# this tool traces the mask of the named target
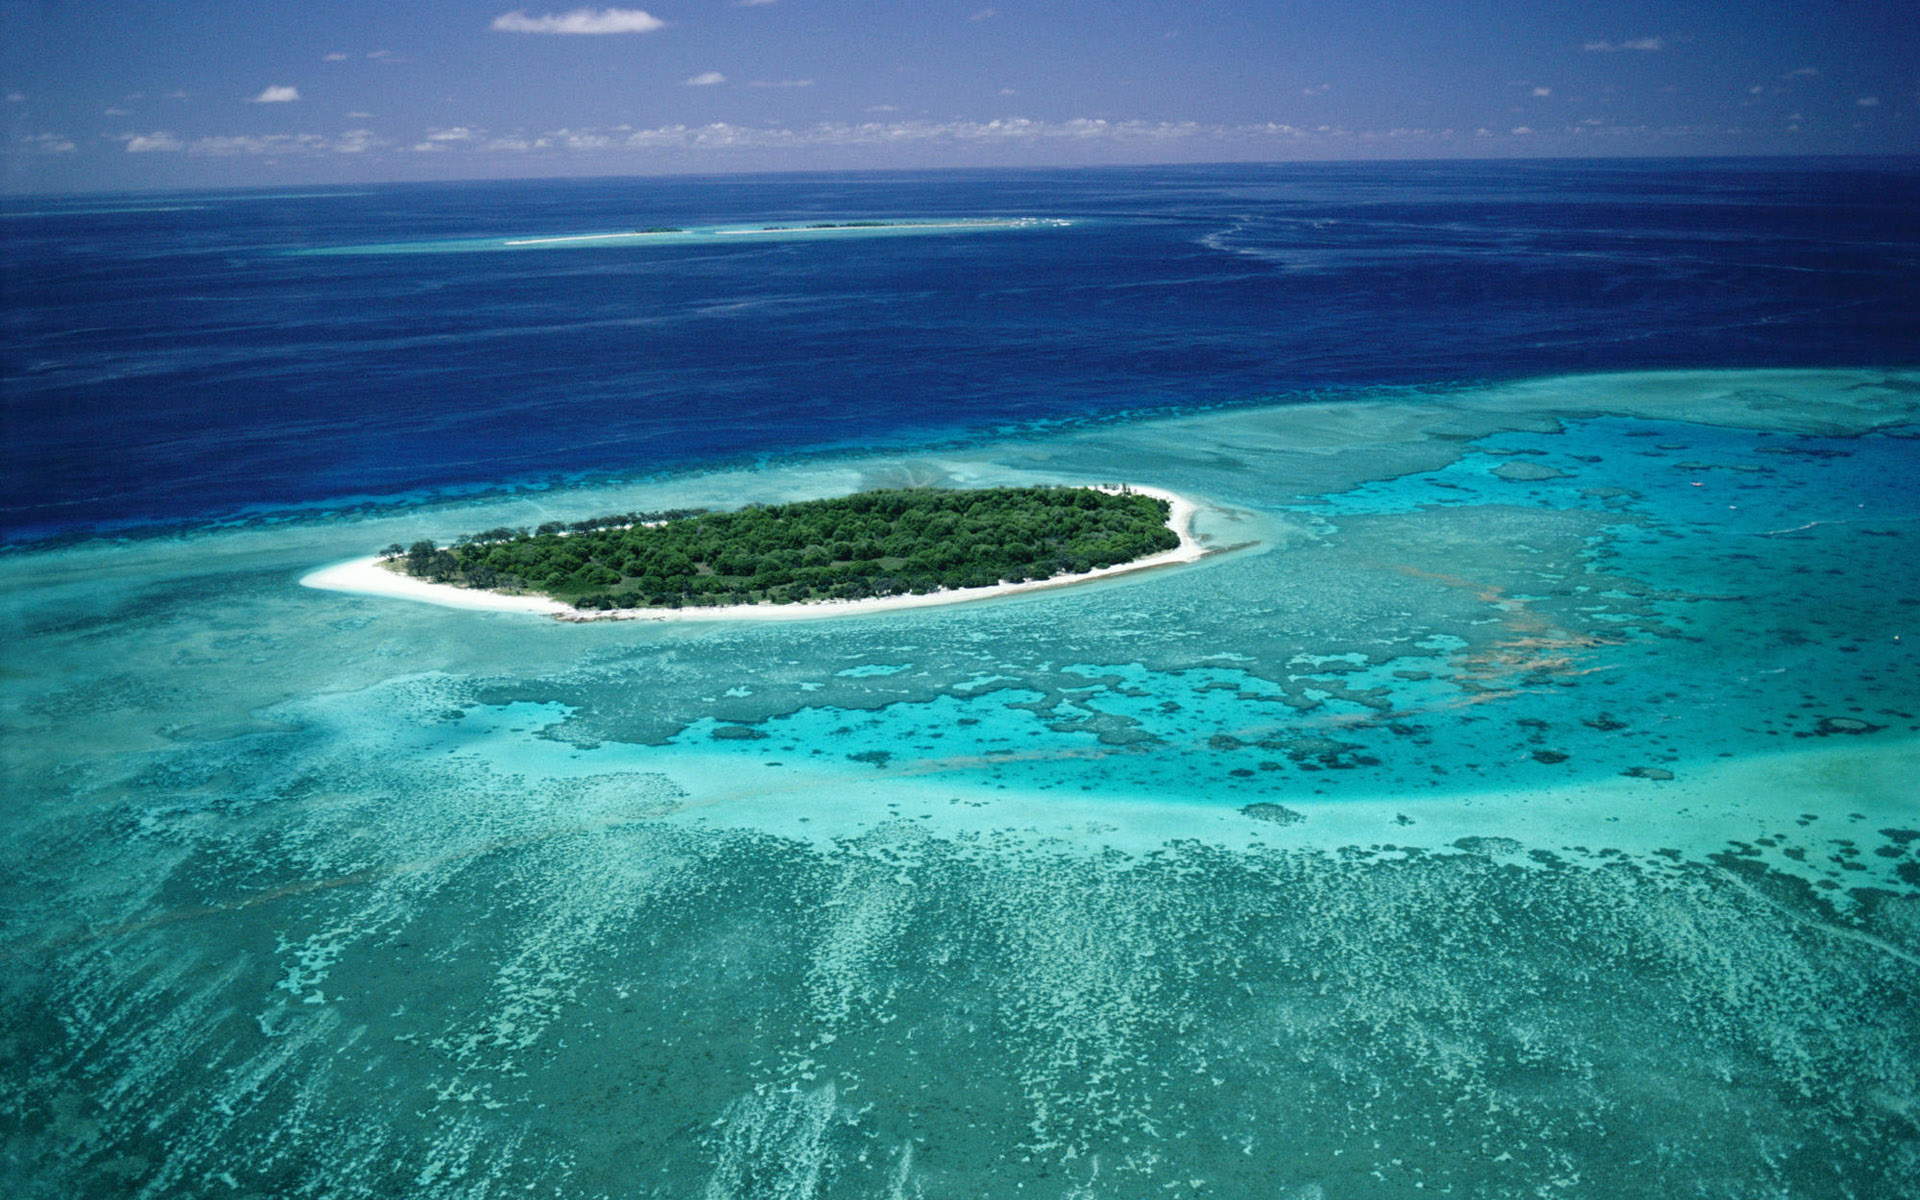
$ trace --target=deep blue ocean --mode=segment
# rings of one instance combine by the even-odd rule
[[[1114,170],[588,180],[7,200],[1,225],[0,534],[11,540],[601,472],[636,473],[822,449],[894,445],[1120,413],[1298,400],[1385,385],[1445,385],[1604,369],[1905,364],[1920,358],[1920,164],[1903,160],[1230,165]],[[414,254],[482,239],[557,237],[663,226],[794,225],[855,219],[926,222],[1037,217],[1069,224],[883,237],[656,244],[610,241]]]

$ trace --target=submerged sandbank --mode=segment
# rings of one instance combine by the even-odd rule
[[[786,604],[731,605],[706,607],[582,610],[546,596],[508,594],[430,582],[389,569],[377,555],[358,558],[317,570],[301,578],[301,585],[312,588],[403,599],[468,610],[532,613],[570,621],[617,620],[683,621],[781,620],[852,615],[955,604],[1077,584],[1143,570],[1196,561],[1214,551],[1202,543],[1192,527],[1199,506],[1187,497],[1158,488],[1130,486],[1131,491],[1166,501],[1169,505],[1168,525],[1181,540],[1175,549],[1113,566],[1039,580],[852,600],[820,600]]]

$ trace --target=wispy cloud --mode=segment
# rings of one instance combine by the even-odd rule
[[[1816,68],[1809,66],[1797,68],[1786,72],[1780,78],[1789,79],[1812,78],[1817,77],[1820,73]]]
[[[1657,52],[1665,49],[1665,39],[1658,37],[1644,37],[1616,42],[1604,40],[1589,41],[1582,46],[1583,50],[1590,52],[1612,53],[1619,52]]]
[[[449,128],[430,131],[427,136],[427,140],[437,142],[467,142],[475,140],[480,136],[479,132],[463,126]]]
[[[752,7],[770,5],[776,3],[778,0],[735,0],[736,6],[747,7]]]
[[[331,52],[323,56],[323,61],[328,62],[339,62],[348,60],[350,56],[342,52]]]
[[[1856,106],[1867,108],[1877,107],[1881,102],[1877,96],[1862,96],[1856,99]]]
[[[1550,97],[1553,93],[1553,88],[1545,86],[1536,86],[1531,89],[1531,95],[1540,98]]]
[[[747,86],[758,88],[774,88],[778,89],[805,88],[814,86],[814,81],[810,79],[790,79],[788,80],[758,80],[750,81]]]
[[[683,81],[684,86],[698,87],[716,86],[727,82],[727,78],[723,73],[716,71],[708,71],[690,77]]]
[[[1332,90],[1329,83],[1323,82],[1318,84],[1305,87],[1301,90],[1303,95],[1313,96],[1326,94]]]
[[[14,90],[6,95],[6,102],[11,103],[24,103],[27,98],[25,94]]]
[[[990,7],[978,9],[970,15],[969,20],[975,22],[980,22],[992,19],[999,15],[997,10]]]
[[[110,107],[104,110],[104,115],[112,117],[123,117],[132,115],[130,110],[115,106],[117,107]]]
[[[48,133],[31,134],[15,138],[17,144],[27,152],[41,154],[62,154],[75,152],[77,145],[63,135]]]
[[[171,152],[181,151],[185,144],[171,132],[157,131],[146,134],[122,134],[119,139],[125,143],[125,150],[130,153]]]
[[[286,103],[300,100],[300,95],[296,87],[285,85],[271,85],[262,90],[259,94],[251,98],[250,103]]]
[[[349,130],[336,138],[312,134],[283,134],[248,136],[199,137],[185,147],[190,155],[217,157],[308,156],[327,154],[357,154],[385,147],[391,144],[367,130]]]
[[[516,10],[494,18],[490,27],[495,31],[538,34],[599,35],[653,32],[665,27],[667,23],[643,10],[610,8],[602,9],[581,8],[558,14],[530,16],[523,10]]]

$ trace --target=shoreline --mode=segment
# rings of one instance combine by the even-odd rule
[[[302,587],[407,600],[468,611],[519,612],[579,623],[610,620],[675,621],[791,620],[810,619],[950,605],[1073,585],[1154,568],[1194,562],[1217,551],[1202,544],[1192,527],[1199,505],[1183,495],[1162,489],[1129,485],[1130,491],[1169,502],[1168,525],[1181,539],[1176,548],[1129,562],[1069,575],[982,587],[849,600],[817,600],[792,603],[644,609],[582,610],[547,596],[507,594],[427,581],[384,568],[378,555],[353,559],[316,570],[299,578]]]

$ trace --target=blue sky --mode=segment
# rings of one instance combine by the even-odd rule
[[[1297,2],[1090,0],[887,3],[880,0],[656,0],[611,6],[374,0],[298,3],[243,0],[0,0],[0,85],[6,190],[29,191],[679,172],[1431,157],[1920,153],[1920,20],[1906,3],[1646,2],[1301,0]]]

